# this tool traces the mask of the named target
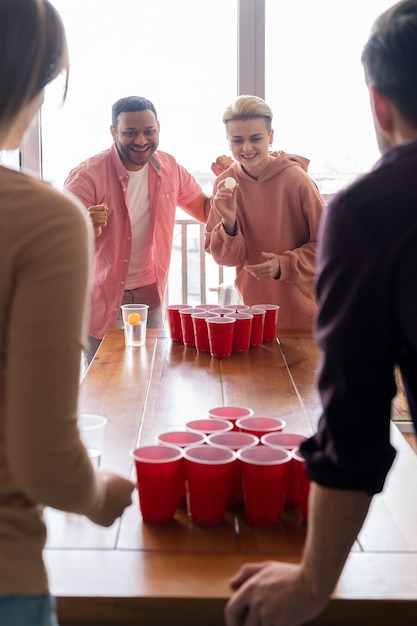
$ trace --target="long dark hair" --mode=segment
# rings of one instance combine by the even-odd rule
[[[62,71],[66,71],[66,82],[68,78],[68,52],[64,26],[58,13],[48,0],[1,0],[0,5],[0,136],[4,134],[21,108],[32,100],[50,82]]]

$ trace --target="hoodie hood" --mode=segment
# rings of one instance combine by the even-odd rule
[[[252,181],[254,184],[266,181],[276,176],[285,170],[290,167],[298,167],[307,173],[310,160],[301,156],[292,154],[288,154],[283,151],[279,151],[271,154],[274,158],[263,171],[257,180],[251,178],[244,170],[239,162],[236,162],[219,176],[217,180],[218,181],[230,176],[235,178],[238,183],[243,178],[246,181]]]

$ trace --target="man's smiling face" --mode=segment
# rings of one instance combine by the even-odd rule
[[[117,128],[111,125],[111,132],[121,159],[127,170],[140,170],[150,159],[158,147],[159,141],[159,123],[156,119],[154,114],[150,109],[132,112],[123,112],[119,114]]]

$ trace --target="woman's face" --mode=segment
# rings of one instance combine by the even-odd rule
[[[27,104],[22,107],[13,121],[7,134],[1,144],[0,148],[4,150],[15,150],[20,146],[24,135],[26,131],[30,126],[36,114],[42,105],[44,98],[44,90],[43,90],[38,94]]]
[[[269,163],[269,148],[273,138],[273,130],[267,131],[265,119],[260,117],[246,120],[233,120],[227,123],[227,136],[234,159],[241,163],[247,172],[254,176],[258,176]]]

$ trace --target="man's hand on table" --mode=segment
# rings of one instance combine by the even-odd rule
[[[324,487],[312,482],[310,489],[308,526],[301,565],[296,565],[271,561],[244,565],[231,580],[231,585],[239,588],[226,605],[225,612],[227,626],[300,626],[316,617],[325,607],[336,584],[354,542],[364,522],[373,496],[364,492],[343,490]]]
[[[321,601],[317,600],[303,579],[301,566],[278,562],[267,561],[258,563],[244,564],[231,581],[232,587],[240,587],[230,599],[226,605],[225,614],[227,626],[300,626],[320,613],[328,601],[327,597]]]

